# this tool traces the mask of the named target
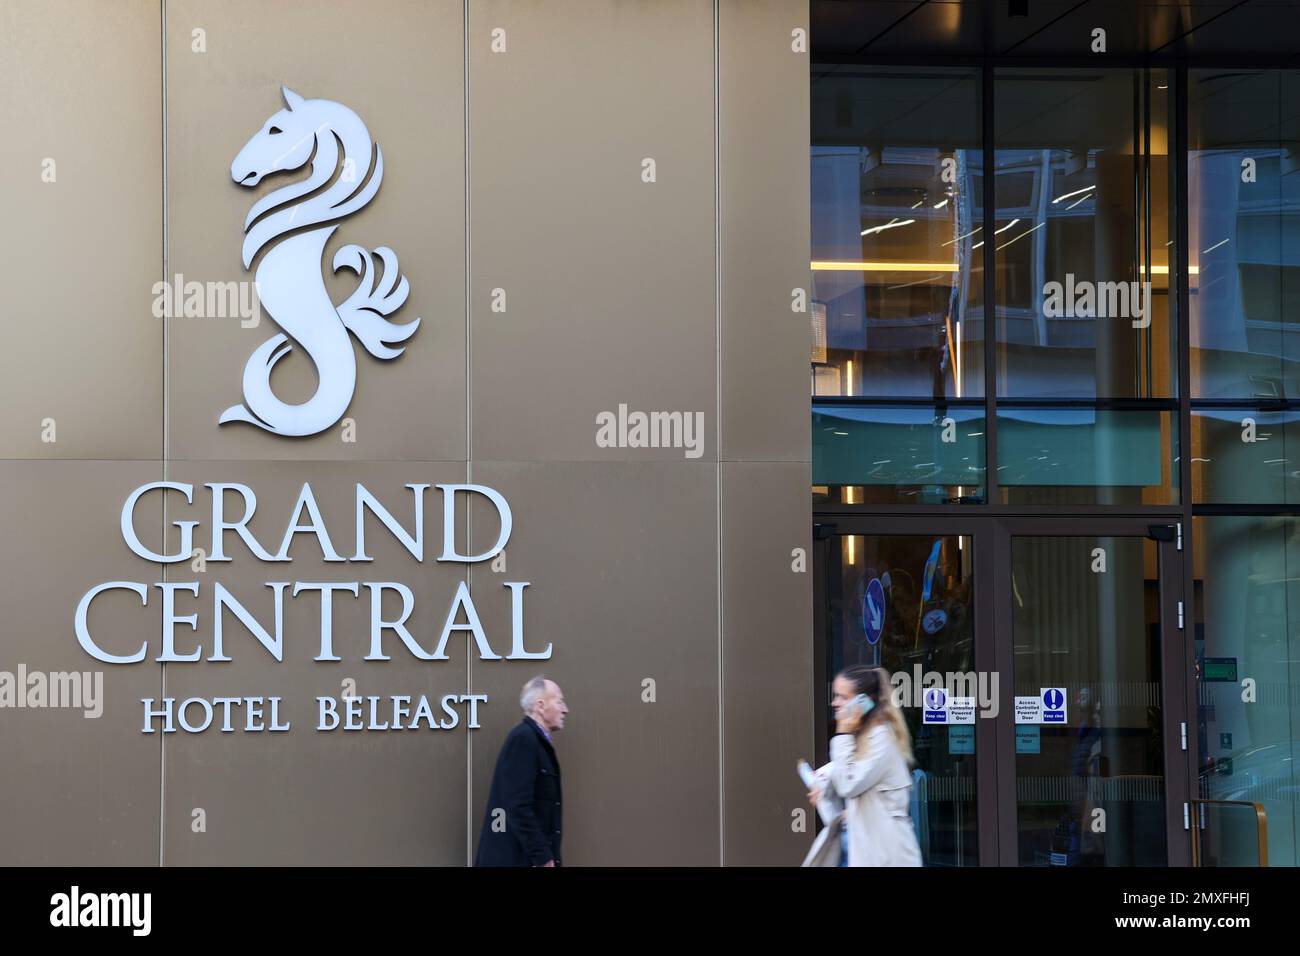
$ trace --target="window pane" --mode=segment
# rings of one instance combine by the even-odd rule
[[[1298,783],[1295,766],[1296,728],[1300,728],[1300,694],[1294,674],[1300,650],[1300,590],[1295,568],[1300,567],[1300,524],[1292,517],[1216,517],[1194,519],[1197,669],[1198,675],[1199,796],[1203,799],[1259,802],[1266,813],[1269,866],[1296,866],[1300,861],[1297,851]],[[1253,845],[1235,848],[1248,856]],[[1252,827],[1240,836],[1256,839]]]
[[[1177,438],[1175,413],[1166,410],[1063,408],[1001,408],[998,414],[998,478],[1006,504],[1164,504],[1177,502],[1177,489],[1174,483]]]
[[[1193,501],[1199,503],[1281,504],[1300,503],[1300,457],[1290,453],[1300,447],[1300,410],[1277,411],[1241,408],[1194,410],[1192,414],[1192,473]]]
[[[979,397],[983,388],[982,253],[973,249],[980,236],[982,167],[979,73],[971,70],[897,70],[838,66],[814,69],[812,84],[812,267],[814,276],[812,390],[814,396]]]
[[[896,502],[937,504],[982,497],[985,468],[983,407],[884,406],[868,407],[816,402],[812,414],[814,499],[832,503],[881,503]]]
[[[1168,133],[1166,119],[1169,90],[1163,74],[1124,69],[1068,70],[999,69],[995,79],[996,213],[990,240],[996,252],[998,393],[1013,397],[1116,398],[1166,396],[1173,394],[1173,340],[1170,334],[1168,263]]]
[[[1265,71],[1192,70],[1189,74],[1189,262],[1195,271],[1190,298],[1192,394],[1197,397],[1248,398],[1296,398],[1300,393],[1297,362],[1300,358],[1300,174],[1300,155],[1296,150],[1300,121],[1294,106],[1300,96],[1300,73]]]

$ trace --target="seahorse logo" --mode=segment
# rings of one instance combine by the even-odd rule
[[[281,436],[309,436],[337,424],[352,400],[358,371],[349,330],[374,357],[391,361],[405,349],[391,345],[408,340],[419,327],[420,317],[403,324],[385,319],[401,307],[409,295],[409,283],[399,275],[396,253],[382,246],[372,252],[358,245],[344,245],[333,258],[333,272],[347,267],[359,276],[358,288],[337,307],[330,298],[321,275],[325,246],[341,220],[366,206],[376,195],[383,177],[383,156],[361,119],[343,104],[321,99],[308,100],[283,87],[286,108],[272,115],[236,156],[230,169],[233,180],[241,186],[255,186],[272,173],[298,170],[310,163],[310,175],[263,197],[252,206],[246,218],[242,257],[246,270],[264,248],[254,279],[263,308],[283,330],[259,346],[246,362],[242,385],[244,402],[222,412],[218,423],[246,422]],[[271,391],[270,378],[275,365],[294,348],[302,348],[314,364],[319,382],[313,396],[301,405],[283,402]]]

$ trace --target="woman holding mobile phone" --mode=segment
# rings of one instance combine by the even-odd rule
[[[842,803],[842,840],[837,848],[818,839],[804,865],[855,866],[922,866],[921,854],[909,812],[911,749],[910,735],[900,712],[893,702],[889,674],[883,669],[858,665],[848,668],[835,677],[832,688],[837,734],[830,740],[830,763],[818,771],[816,784],[807,795],[815,807],[822,799]]]

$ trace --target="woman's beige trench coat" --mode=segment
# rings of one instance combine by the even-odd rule
[[[831,761],[816,772],[822,797],[817,810],[827,825],[819,835],[803,864],[807,866],[838,866],[840,854],[840,825],[847,827],[849,866],[922,866],[921,854],[909,812],[910,777],[905,758],[890,727],[882,721],[869,729],[866,754],[858,758],[856,735],[838,734],[830,740]]]

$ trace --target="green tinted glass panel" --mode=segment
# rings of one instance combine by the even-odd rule
[[[814,404],[812,425],[813,443],[813,484],[818,485],[903,485],[964,486],[969,494],[977,493],[985,475],[983,408],[918,406],[858,407]]]
[[[1169,503],[1177,498],[1172,481],[1177,443],[1174,412],[1166,410],[1126,410],[1075,408],[1017,408],[999,410],[997,432],[999,477],[1006,501],[1021,503]],[[1074,489],[1066,495],[1033,489]]]
[[[1242,504],[1291,504],[1300,500],[1300,411],[1263,411],[1245,408],[1195,410],[1192,414],[1192,487],[1194,502]]]

